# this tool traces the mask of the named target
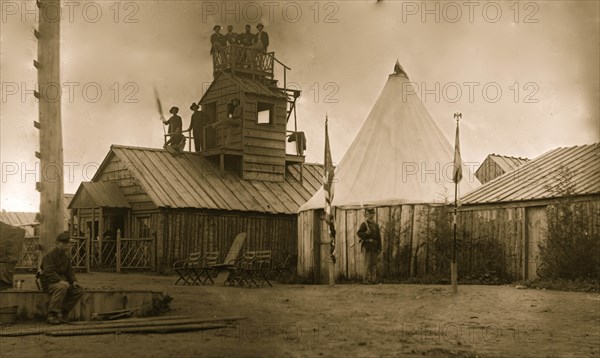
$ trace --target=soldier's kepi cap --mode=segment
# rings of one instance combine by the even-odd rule
[[[263,28],[264,28],[264,25],[262,23],[258,23],[256,26],[256,28],[260,28],[258,27]]]
[[[369,214],[373,214],[375,213],[375,209],[373,208],[369,208],[365,209],[365,212]]]
[[[56,241],[58,242],[65,243],[69,243],[70,239],[70,236],[68,232],[63,232],[56,237]]]
[[[213,30],[216,30],[218,27],[220,30],[221,26],[219,25],[215,25],[213,28]]]

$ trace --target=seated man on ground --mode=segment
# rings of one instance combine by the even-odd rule
[[[46,291],[50,293],[50,302],[47,320],[49,324],[58,324],[66,322],[68,315],[72,309],[82,297],[84,291],[77,281],[73,269],[70,256],[66,253],[70,250],[69,233],[65,232],[58,235],[56,239],[56,247],[42,258],[42,271],[41,278],[42,288]]]

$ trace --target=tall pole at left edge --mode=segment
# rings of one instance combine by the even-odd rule
[[[61,115],[60,49],[60,33],[61,13],[60,0],[37,0],[36,2],[39,12],[39,20],[38,29],[33,32],[38,41],[38,58],[33,62],[38,72],[38,90],[34,93],[39,102],[39,122],[34,123],[35,127],[39,129],[40,149],[36,154],[40,160],[39,184],[35,186],[40,191],[40,243],[45,252],[54,241],[57,235],[64,231],[64,191],[62,130]]]

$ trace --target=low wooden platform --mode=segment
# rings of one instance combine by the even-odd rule
[[[162,298],[162,293],[153,291],[107,290],[97,290],[92,289],[86,290],[82,298],[72,311],[69,317],[72,320],[90,320],[93,313],[99,313],[123,309],[141,307],[141,309],[135,312],[132,316],[143,316],[151,314],[154,306],[154,302]],[[17,315],[19,320],[38,319],[46,319],[49,302],[49,293],[36,290],[16,290],[12,289],[0,292],[0,306],[4,307],[13,306],[18,306],[18,310]]]

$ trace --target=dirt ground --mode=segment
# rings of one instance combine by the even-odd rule
[[[522,356],[535,357],[600,357],[600,296],[596,293],[578,293],[516,288],[511,286],[459,286],[459,294],[453,296],[449,286],[427,285],[344,285],[330,286],[296,285],[276,285],[272,288],[238,288],[215,286],[174,286],[175,277],[132,274],[93,273],[79,275],[79,281],[89,288],[127,288],[166,291],[174,298],[169,315],[188,315],[199,317],[246,316],[246,320],[219,330],[186,333],[134,335],[130,334],[69,337],[34,336],[17,338],[0,338],[0,357],[176,357],[207,356],[214,357],[251,356],[304,357],[355,356],[510,357]],[[21,276],[31,282],[31,275]]]

